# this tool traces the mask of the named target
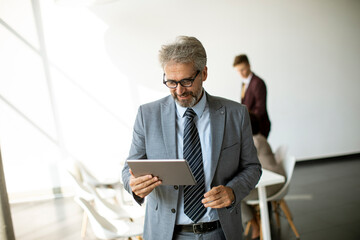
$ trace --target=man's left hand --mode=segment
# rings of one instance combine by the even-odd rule
[[[230,187],[225,187],[227,186],[219,185],[221,186],[213,187],[211,190],[204,194],[204,198],[202,201],[205,207],[217,208],[221,208],[230,206],[235,199],[235,197],[233,191]]]

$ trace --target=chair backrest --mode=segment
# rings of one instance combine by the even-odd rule
[[[129,219],[130,217],[128,213],[126,211],[122,206],[121,204],[111,204],[100,195],[95,187],[91,186],[88,187],[91,191],[95,199],[95,203],[98,210],[101,214],[103,216],[113,219],[121,218],[125,218]]]
[[[285,171],[286,177],[286,181],[284,185],[277,193],[267,199],[270,201],[283,199],[282,198],[287,194],[289,188],[289,184],[290,184],[294,169],[296,161],[295,157],[290,155],[287,155],[281,162]]]
[[[286,158],[288,149],[288,146],[286,145],[282,145],[278,147],[274,155],[275,155],[276,162],[278,163],[282,163],[282,161]]]
[[[99,184],[99,180],[93,175],[83,163],[78,160],[74,160],[74,164],[79,170],[81,174],[82,180],[88,184],[91,185],[95,186]]]
[[[85,199],[88,201],[89,201],[93,200],[93,196],[91,191],[90,191],[89,187],[85,186],[78,177],[77,177],[70,171],[68,171],[68,172],[71,177],[72,181],[75,186],[76,190],[76,195]]]
[[[75,197],[75,200],[86,213],[89,219],[90,224],[94,233],[97,238],[104,239],[108,239],[127,238],[141,235],[143,232],[143,223],[126,221],[124,220],[109,220],[100,215],[96,209],[88,202],[84,198]]]
[[[110,202],[101,196],[96,188],[89,186],[89,187],[93,194],[95,201],[96,207],[99,213],[103,216],[107,218],[114,219],[136,219],[144,216],[145,214],[144,208],[137,205],[126,205],[121,201],[116,201],[113,203]]]
[[[106,219],[98,213],[92,205],[84,199],[80,197],[75,197],[75,200],[86,213],[89,218],[91,224],[94,231],[94,232],[98,237],[102,238],[105,236],[98,236],[98,232],[103,232],[108,238],[108,235],[113,235],[111,236],[115,237],[117,231],[116,227],[112,224]]]
[[[290,155],[288,155],[282,162],[283,168],[284,168],[287,180],[287,182],[291,182],[290,181],[292,177],[296,161],[295,157]]]

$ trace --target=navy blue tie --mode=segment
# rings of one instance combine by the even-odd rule
[[[183,156],[188,162],[196,181],[196,185],[186,186],[184,188],[184,213],[192,220],[196,223],[202,218],[206,211],[206,209],[201,202],[205,193],[205,184],[202,154],[200,140],[198,132],[194,120],[196,113],[190,108],[188,108],[184,115],[186,117],[184,130],[183,143]]]

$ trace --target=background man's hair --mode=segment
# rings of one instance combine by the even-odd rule
[[[235,57],[233,65],[234,67],[239,64],[244,63],[249,64],[249,62],[248,57],[244,54],[240,54],[242,55],[239,55]]]
[[[197,38],[188,36],[178,36],[173,43],[167,44],[162,46],[159,52],[159,60],[161,65],[163,69],[169,62],[184,63],[193,63],[195,68],[200,71],[206,66],[207,61],[207,57],[206,52],[201,42]]]

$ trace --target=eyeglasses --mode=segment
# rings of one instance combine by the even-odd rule
[[[198,70],[194,78],[190,78],[179,80],[181,81],[169,80],[165,81],[166,76],[164,72],[163,79],[163,85],[164,83],[167,87],[172,89],[177,88],[178,84],[179,84],[183,87],[190,87],[194,84],[193,83],[197,77],[200,72],[199,70]]]

